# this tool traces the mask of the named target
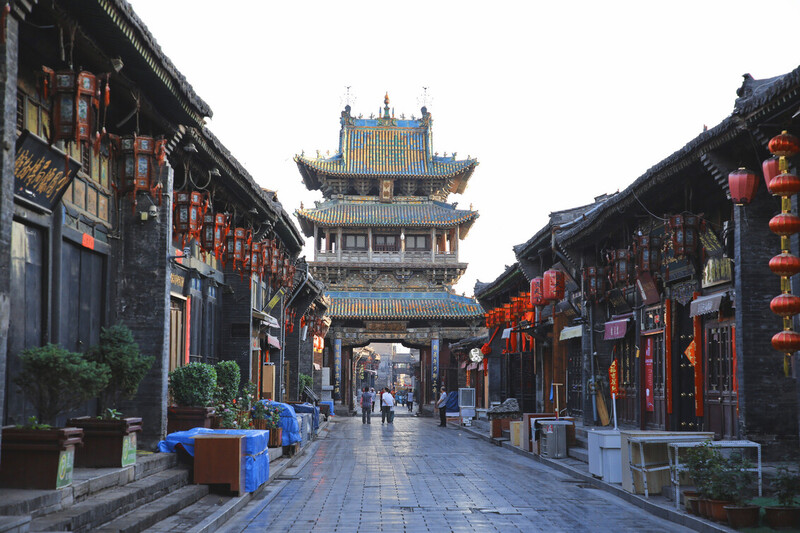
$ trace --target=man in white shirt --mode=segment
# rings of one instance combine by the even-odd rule
[[[446,427],[446,413],[447,395],[446,390],[444,386],[442,386],[440,396],[437,402],[437,407],[439,408],[440,422],[440,427]]]
[[[389,414],[391,409],[394,405],[394,399],[392,396],[388,387],[387,386],[381,396],[381,409],[382,425],[386,421],[391,424],[392,422]]]

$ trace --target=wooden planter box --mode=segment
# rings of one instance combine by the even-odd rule
[[[70,427],[45,430],[35,430],[5,426],[2,430],[2,446],[0,453],[0,486],[10,488],[52,490],[65,487],[71,484],[75,453],[75,446],[82,443],[83,430],[76,427]]]
[[[264,430],[269,430],[269,436],[268,447],[273,448],[282,447],[282,428],[268,428],[266,424],[266,420],[260,419],[253,419],[253,429]]]
[[[170,406],[168,409],[168,421],[167,434],[171,433],[189,430],[198,427],[210,428],[212,418],[215,412],[214,407],[188,407]]]
[[[105,467],[122,467],[136,464],[137,435],[142,429],[142,418],[127,418],[119,420],[103,420],[87,417],[81,417],[68,420],[68,425],[83,428],[83,447],[76,450],[75,465],[79,467],[88,467],[92,468]]]

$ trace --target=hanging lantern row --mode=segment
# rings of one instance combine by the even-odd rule
[[[629,249],[617,249],[606,251],[606,260],[608,265],[607,274],[609,285],[612,287],[623,287],[629,284],[631,276],[631,261],[632,255]]]
[[[789,377],[789,361],[795,351],[800,350],[800,334],[793,330],[792,317],[800,312],[800,297],[791,294],[790,276],[800,271],[800,259],[790,253],[790,236],[800,231],[800,218],[791,213],[791,197],[800,191],[800,179],[788,171],[788,158],[800,152],[800,139],[784,131],[769,141],[768,149],[778,159],[777,174],[768,181],[768,188],[772,195],[781,197],[781,213],[772,218],[769,223],[770,230],[781,237],[781,254],[772,258],[769,263],[770,269],[781,277],[781,286],[782,294],[771,300],[770,307],[773,312],[783,318],[783,330],[772,337],[771,343],[776,350],[784,353],[784,374]]]
[[[689,213],[683,213],[669,217],[668,223],[671,234],[673,253],[676,258],[690,257],[694,257],[698,254],[699,233],[701,222],[701,218],[697,215]]]
[[[285,311],[285,329],[286,333],[292,333],[294,330],[294,324],[296,316],[296,309],[293,307]]]
[[[565,295],[565,273],[559,270],[551,269],[544,273],[543,280],[543,296],[546,301],[556,302],[562,300]]]
[[[175,213],[174,217],[173,230],[176,235],[181,235],[182,248],[187,241],[193,238],[202,242],[201,236],[203,230],[206,212],[208,211],[210,202],[208,193],[202,193],[195,191],[190,192],[184,191],[178,191],[174,193],[174,209]]]
[[[121,182],[118,189],[122,194],[132,194],[132,208],[134,212],[138,201],[137,196],[140,191],[157,198],[161,206],[161,191],[160,171],[166,161],[166,139],[133,134],[120,137],[106,132],[104,127],[98,126],[101,107],[107,109],[110,103],[110,82],[108,74],[98,76],[86,71],[77,72],[70,70],[58,71],[42,66],[41,93],[43,100],[50,103],[52,128],[49,134],[49,142],[63,141],[69,143],[91,142],[97,154],[102,140],[108,140],[110,147],[122,153]]]
[[[538,277],[531,280],[530,285],[530,302],[533,307],[543,306],[547,304],[547,301],[544,296],[544,280],[542,277]]]

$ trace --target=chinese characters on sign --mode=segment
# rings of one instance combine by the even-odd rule
[[[334,387],[333,394],[335,400],[340,400],[340,391],[342,376],[342,340],[337,338],[338,339],[334,339]]]
[[[81,167],[81,164],[48,145],[45,141],[24,130],[17,141],[14,177],[15,175],[15,195],[50,211],[56,206]]]
[[[438,394],[439,384],[439,339],[432,339],[431,344],[431,376],[433,388],[434,395]]]
[[[614,395],[618,395],[619,391],[619,384],[617,364],[617,360],[615,358],[611,364],[609,368],[609,378],[610,392]]]

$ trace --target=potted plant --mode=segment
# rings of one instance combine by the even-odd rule
[[[759,505],[746,504],[745,500],[754,480],[754,474],[751,463],[745,460],[738,454],[733,454],[727,461],[727,468],[723,471],[721,481],[727,488],[726,498],[731,499],[733,503],[724,507],[729,525],[737,530],[747,527],[756,527],[759,521],[760,509]]]
[[[20,353],[21,370],[14,380],[18,388],[33,405],[37,414],[24,426],[5,426],[2,432],[2,456],[0,460],[0,485],[7,487],[37,489],[53,489],[68,486],[71,482],[75,451],[75,446],[81,444],[83,431],[77,427],[56,428],[52,427],[59,415],[78,408],[88,400],[95,397],[107,384],[110,372],[106,366],[89,360],[82,354],[69,351],[57,345],[48,344],[44,346],[25,350]]]
[[[800,526],[800,507],[795,505],[795,499],[800,489],[800,476],[795,468],[790,468],[786,466],[780,466],[772,483],[780,506],[771,506],[765,507],[765,518],[768,525],[773,529],[790,528],[794,528]]]
[[[718,455],[718,451],[712,447],[710,440],[687,450],[684,463],[691,478],[698,492],[698,496],[696,501],[697,509],[697,513],[701,516],[707,517],[706,505],[711,495],[711,472],[713,462]]]
[[[708,496],[708,514],[711,519],[721,523],[727,523],[727,515],[724,507],[734,503],[734,492],[735,488],[731,485],[731,477],[733,474],[733,469],[729,467],[728,461],[716,450],[713,451],[717,453],[712,454],[708,463],[709,477],[707,484],[708,488],[707,494]]]
[[[265,429],[270,431],[268,446],[274,448],[282,446],[282,429],[280,426],[281,406],[277,404],[271,403],[267,400],[261,400],[254,405],[252,412],[253,424],[255,429]]]
[[[124,418],[118,410],[120,400],[135,398],[140,383],[154,362],[155,358],[142,356],[138,345],[134,340],[130,329],[121,324],[101,329],[99,344],[90,348],[86,356],[91,360],[108,367],[110,374],[109,382],[99,395],[101,415],[97,417],[83,417],[70,419],[67,424],[84,429],[84,446],[76,451],[76,465],[80,467],[119,467],[132,465],[136,463],[137,435],[142,429],[142,419],[138,417],[130,417]]]
[[[215,411],[211,406],[217,386],[216,371],[212,365],[204,363],[191,363],[173,370],[169,375],[169,391],[174,404],[168,408],[168,433],[188,430],[197,427],[211,428],[211,419]]]
[[[235,409],[235,401],[241,380],[241,372],[238,364],[234,361],[220,361],[214,367],[217,374],[217,388],[215,396],[215,412],[212,422],[212,428],[234,428],[236,416]]]

